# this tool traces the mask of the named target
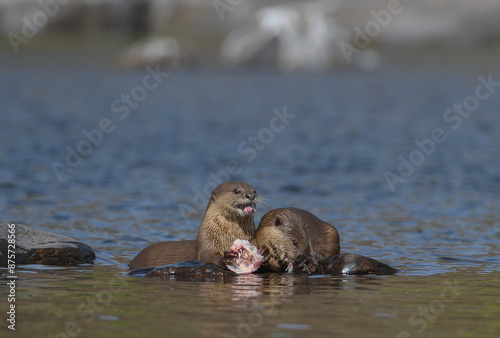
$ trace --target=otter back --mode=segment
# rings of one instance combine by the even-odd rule
[[[129,264],[130,269],[149,267],[155,267],[189,260],[193,260],[197,258],[197,240],[187,240],[185,241],[170,241],[157,243],[149,246],[142,250]]]

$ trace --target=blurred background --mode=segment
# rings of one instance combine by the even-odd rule
[[[0,5],[0,30],[4,49],[16,54],[36,46],[71,47],[85,45],[106,47],[115,53],[114,65],[125,68],[137,67],[160,61],[176,67],[269,67],[285,71],[308,70],[320,71],[348,66],[355,66],[370,70],[378,66],[386,54],[393,54],[395,49],[414,53],[447,51],[457,53],[499,50],[500,2],[496,0],[439,0],[409,1],[357,0],[275,1],[211,0],[1,0]]]

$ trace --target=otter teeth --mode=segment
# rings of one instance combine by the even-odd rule
[[[238,207],[244,212],[242,213],[249,214],[254,213],[256,210],[255,204],[249,203],[251,204],[247,204],[241,205]]]
[[[295,270],[294,269],[293,261],[292,261],[288,262],[288,263],[285,271],[289,273],[291,273]]]
[[[285,268],[285,272],[286,272],[290,273],[294,271],[294,261],[288,257],[286,257],[283,259],[283,263],[284,261],[286,267]]]

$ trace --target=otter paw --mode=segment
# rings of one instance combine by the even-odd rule
[[[271,257],[271,255],[268,247],[264,245],[261,245],[258,250],[260,251],[258,252],[262,255],[263,259],[263,263],[261,264],[267,264],[269,261]]]
[[[315,257],[309,256],[300,260],[295,264],[295,268],[305,273],[310,274],[315,273],[318,269],[318,263]]]
[[[223,257],[222,261],[226,266],[229,265],[234,264],[236,263],[238,258],[238,254],[230,250],[226,250],[222,253],[224,253],[224,257]]]

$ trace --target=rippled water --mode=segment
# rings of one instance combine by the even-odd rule
[[[445,114],[456,104],[473,105],[480,76],[500,81],[499,66],[424,63],[387,65],[370,74],[348,69],[332,73],[283,75],[261,71],[223,72],[176,71],[163,78],[155,89],[141,90],[148,71],[120,72],[110,67],[108,57],[89,55],[25,54],[17,58],[1,55],[0,170],[0,221],[28,223],[40,229],[75,237],[93,247],[98,257],[94,265],[56,269],[39,266],[19,266],[17,295],[18,333],[23,335],[94,336],[148,336],[156,334],[175,336],[267,336],[271,337],[318,336],[458,336],[471,337],[491,335],[500,332],[499,268],[500,126],[500,87],[493,87],[490,97],[477,101],[479,106],[466,118]],[[204,190],[211,191],[215,178],[242,180],[254,185],[264,202],[258,208],[258,218],[270,209],[286,206],[302,207],[335,225],[340,232],[342,251],[359,253],[388,263],[402,271],[396,276],[341,276],[253,275],[212,282],[177,282],[128,277],[126,264],[143,248],[152,242],[194,238],[207,201]],[[89,152],[74,169],[66,162],[67,146],[75,150],[85,137],[81,130],[92,131],[105,119],[110,119],[101,143],[89,150],[82,144],[80,150]],[[384,174],[398,174],[399,157],[419,163],[413,173],[390,189]],[[435,143],[432,155],[419,157],[415,140],[429,139],[438,127],[443,143]],[[58,177],[52,167],[55,161],[72,169]],[[141,99],[132,103],[126,115],[122,94]],[[0,305],[7,310],[6,294]]]

